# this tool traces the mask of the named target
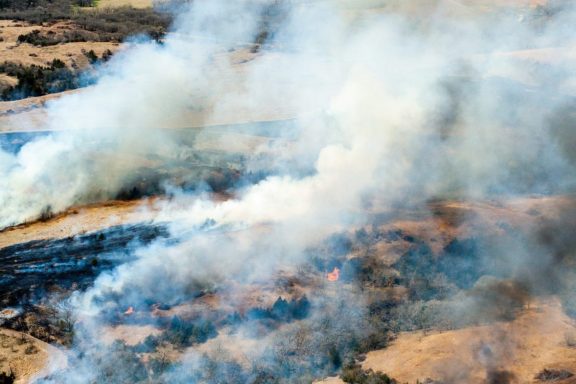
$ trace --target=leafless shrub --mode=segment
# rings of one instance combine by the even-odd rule
[[[39,350],[38,349],[34,344],[29,344],[25,349],[25,351],[24,351],[26,355],[30,355],[38,353]]]
[[[542,381],[558,381],[566,379],[575,375],[567,370],[559,369],[561,370],[549,369],[544,369],[535,376],[535,380]]]

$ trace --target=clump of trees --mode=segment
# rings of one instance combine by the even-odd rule
[[[41,66],[37,65],[25,66],[19,63],[5,62],[0,65],[0,73],[4,73],[9,76],[15,77],[19,80],[16,85],[5,88],[0,95],[0,100],[4,101],[11,100],[16,100],[28,97],[42,96],[42,95],[74,89],[94,83],[95,79],[85,72],[70,68],[61,60],[55,59],[47,66]],[[109,58],[109,54],[105,57]]]
[[[95,32],[98,36],[98,41],[103,41],[122,42],[128,37],[141,34],[146,35],[159,42],[165,35],[172,20],[171,14],[161,13],[151,9],[138,9],[127,7],[120,8],[116,8],[97,10],[86,12],[76,13],[71,16],[71,21],[83,30]]]
[[[194,321],[188,321],[178,316],[173,316],[166,328],[161,335],[155,336],[148,336],[145,340],[134,347],[135,352],[146,353],[154,352],[162,344],[168,343],[178,348],[185,348],[195,344],[203,343],[217,336],[217,329],[213,322],[207,319],[203,319]]]
[[[29,344],[24,352],[27,354],[33,354],[37,353],[37,348],[23,335],[27,334],[48,343],[57,343],[64,346],[68,346],[72,345],[74,334],[74,325],[75,321],[70,311],[53,307],[48,303],[43,303],[43,305],[33,306],[29,306],[23,314],[4,322],[4,327],[18,331],[22,333],[23,337],[20,342]]]
[[[19,43],[26,43],[38,46],[50,46],[64,43],[79,42],[100,41],[101,37],[97,33],[83,30],[68,30],[56,35],[52,30],[42,34],[41,30],[34,30],[26,34],[19,35],[17,41]]]
[[[344,382],[351,384],[397,384],[397,381],[391,378],[387,375],[381,372],[375,372],[371,369],[367,370],[363,370],[360,365],[355,362],[352,362],[343,367],[340,377]]]
[[[313,304],[323,308],[313,314],[310,308],[312,304],[306,297],[290,300],[280,297],[271,306],[264,309],[260,314],[268,317],[255,320],[236,313],[232,314],[228,320],[212,320],[206,319],[186,320],[175,316],[167,325],[162,336],[150,336],[132,349],[136,354],[149,353],[155,359],[148,362],[149,375],[157,382],[248,383],[278,383],[311,382],[319,376],[336,374],[342,367],[343,362],[356,357],[360,351],[365,351],[369,341],[374,335],[368,330],[373,327],[361,316],[342,320],[337,317],[344,311],[353,311],[349,308],[349,298],[338,298],[322,300]],[[250,365],[240,364],[225,352],[220,353],[215,351],[208,356],[201,357],[194,369],[184,364],[167,362],[162,356],[162,348],[169,344],[187,348],[190,344],[203,342],[216,335],[216,328],[230,325],[230,323],[241,325],[246,330],[252,330],[259,334],[270,332],[262,358],[256,360]],[[273,328],[264,326],[268,322],[275,325]],[[386,343],[380,343],[377,347],[383,347]]]
[[[311,306],[310,302],[306,296],[304,296],[298,299],[293,299],[289,301],[281,297],[280,296],[270,308],[251,308],[245,315],[246,319],[253,320],[269,319],[278,321],[287,322],[303,319],[307,317]]]
[[[188,322],[175,315],[172,319],[168,328],[160,337],[160,341],[166,341],[178,347],[186,347],[198,343],[204,343],[209,339],[217,336],[217,332],[216,328],[212,322],[208,320],[203,320],[196,322]]]
[[[128,346],[124,342],[116,341],[111,346],[105,353],[100,353],[96,356],[93,356],[93,360],[97,369],[98,375],[94,383],[138,383],[147,382],[148,376],[148,372],[145,365],[140,357]]]
[[[221,357],[216,359],[207,355],[202,355],[197,363],[197,369],[187,369],[185,365],[181,363],[175,364],[172,368],[170,373],[164,377],[161,376],[158,382],[167,384],[176,382],[189,383],[201,383],[212,384],[221,383],[234,384],[277,383],[277,381],[258,381],[251,375],[249,371],[237,362],[229,358]]]
[[[65,63],[55,58],[50,65],[45,67],[36,65],[26,66],[19,64],[4,62],[6,63],[0,65],[0,72],[18,78],[18,84],[2,91],[1,100],[15,100],[31,96],[39,96],[54,92],[59,92],[79,87],[79,80],[75,71],[66,67]]]

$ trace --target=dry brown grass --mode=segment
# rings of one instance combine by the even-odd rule
[[[138,201],[113,201],[83,207],[73,208],[49,221],[45,222],[36,222],[6,229],[0,232],[0,248],[15,244],[34,240],[51,239],[58,239],[103,229],[115,225],[135,223],[152,219],[156,212],[153,200],[146,199]]]
[[[36,97],[32,97],[15,101],[8,101],[0,102],[0,132],[7,131],[33,131],[42,129],[47,117],[46,103],[52,100],[82,91],[80,90],[70,90],[65,92]]]
[[[535,375],[543,369],[548,368],[573,370],[576,359],[576,350],[568,345],[564,335],[576,333],[576,323],[565,315],[559,302],[553,298],[537,300],[524,310],[520,316],[514,321],[445,332],[429,333],[416,332],[403,334],[387,349],[369,353],[362,367],[386,372],[400,381],[412,383],[429,377],[435,379],[455,379],[459,382],[474,383],[485,383],[488,369],[507,370],[515,376],[515,383],[532,382]],[[488,354],[493,357],[481,357]]]
[[[150,8],[154,5],[152,0],[98,0],[97,5],[98,8],[114,8],[128,6],[135,8]]]
[[[68,22],[60,22],[47,26],[31,25],[26,23],[7,20],[0,20],[0,62],[11,62],[28,66],[32,65],[47,66],[55,59],[63,61],[68,67],[82,69],[89,65],[89,61],[84,53],[93,50],[99,58],[108,50],[115,53],[120,47],[119,43],[107,42],[79,42],[65,43],[42,47],[24,43],[18,43],[18,36],[29,33],[35,30],[39,30],[43,33],[50,31],[57,33],[72,30],[77,27]],[[0,132],[10,130],[40,130],[46,120],[46,111],[43,106],[47,101],[70,93],[65,91],[64,93],[31,98],[13,102],[0,102]],[[0,87],[13,86],[17,85],[17,79],[0,73]]]
[[[545,368],[550,369],[574,371],[576,360],[576,349],[567,342],[567,335],[576,335],[576,326],[575,321],[567,317],[557,299],[552,297],[538,299],[525,308],[521,314],[513,321],[444,332],[415,332],[403,333],[386,349],[370,352],[362,365],[363,369],[370,369],[383,372],[403,383],[423,382],[427,378],[448,382],[474,384],[486,383],[488,371],[509,371],[513,378],[511,383],[527,383],[534,382],[534,376]],[[339,378],[333,377],[316,383],[331,384],[344,383]]]
[[[40,30],[43,34],[51,31],[55,33],[61,33],[64,31],[70,31],[76,28],[73,23],[65,22],[60,22],[50,25],[33,25],[22,22],[7,20],[0,20],[0,37],[4,38],[0,43],[0,57],[3,63],[5,61],[30,65],[46,66],[55,59],[61,60],[67,65],[71,67],[83,68],[87,66],[89,62],[83,52],[93,50],[99,57],[107,50],[114,52],[119,48],[119,44],[111,42],[80,42],[59,44],[50,46],[40,47],[25,43],[18,43],[18,36],[29,33],[35,30]]]
[[[102,332],[104,342],[111,343],[118,340],[123,341],[126,345],[133,346],[142,342],[149,336],[156,336],[162,333],[160,330],[150,325],[120,325],[113,327],[109,327]]]
[[[7,87],[14,86],[18,83],[18,79],[14,77],[3,74],[0,74],[0,87]]]
[[[52,368],[61,367],[66,364],[66,360],[62,352],[46,343],[27,335],[24,335],[19,332],[5,329],[0,329],[0,371],[9,372],[10,369],[16,374],[16,383],[21,384],[25,384],[31,382],[34,377],[38,375],[42,375],[46,368]]]

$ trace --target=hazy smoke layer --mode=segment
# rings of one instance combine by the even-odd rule
[[[113,311],[147,302],[178,303],[200,290],[215,289],[230,279],[243,284],[264,280],[281,270],[291,270],[308,261],[306,250],[321,243],[327,236],[364,221],[363,212],[375,198],[386,204],[416,204],[441,197],[482,198],[530,193],[571,193],[574,181],[573,134],[567,120],[574,80],[572,70],[538,59],[537,48],[555,45],[569,36],[570,12],[535,23],[515,10],[476,18],[456,18],[441,7],[426,17],[366,11],[361,18],[344,2],[282,3],[196,0],[180,18],[164,44],[138,43],[113,60],[95,87],[51,104],[49,128],[68,130],[28,144],[15,154],[2,153],[0,188],[0,228],[37,217],[48,207],[58,212],[74,204],[110,198],[131,184],[142,160],[160,157],[177,160],[182,146],[167,132],[156,129],[185,118],[190,109],[210,101],[202,122],[209,124],[218,116],[242,113],[242,120],[253,120],[259,110],[295,113],[298,134],[275,148],[276,161],[266,165],[267,178],[239,189],[233,199],[216,203],[207,198],[180,194],[164,208],[159,220],[170,220],[174,241],[136,250],[138,260],[99,277],[92,289],[76,295],[70,302],[78,318],[77,363],[54,382],[85,382],[98,379],[92,363],[104,360],[99,333]],[[265,44],[241,66],[228,57],[260,36],[263,28],[267,29]],[[348,301],[342,323],[357,324],[362,321],[361,296],[351,293],[356,299]],[[323,313],[337,313],[338,304],[320,300],[313,305],[313,319]],[[188,369],[202,369],[201,356],[191,350]],[[169,379],[189,383],[190,377],[173,370]],[[348,328],[336,321],[331,330]],[[255,155],[251,165],[262,167]]]
[[[373,179],[390,193],[401,194],[424,190],[424,195],[532,192],[545,193],[571,187],[572,157],[558,147],[572,141],[558,114],[564,114],[573,87],[571,69],[539,59],[542,54],[525,50],[556,44],[566,37],[567,10],[541,27],[535,22],[519,21],[518,12],[496,18],[450,21],[439,7],[434,18],[424,21],[416,15],[407,20],[390,14],[368,14],[355,23],[352,10],[323,2],[289,6],[283,3],[249,2],[230,4],[200,2],[179,18],[175,30],[161,47],[153,43],[136,44],[114,59],[102,74],[96,87],[52,103],[47,128],[68,130],[28,144],[15,154],[2,153],[1,228],[39,217],[45,211],[58,212],[72,205],[109,198],[132,184],[141,166],[152,158],[175,160],[182,151],[161,128],[177,122],[181,126],[210,123],[215,115],[227,121],[248,121],[261,116],[300,116],[301,138],[290,146],[291,153],[278,152],[277,157],[302,163],[318,161],[318,169],[327,177],[331,169]],[[253,61],[241,66],[228,59],[227,52],[255,39],[264,27],[270,29],[264,50]],[[362,180],[347,179],[351,195],[366,187]],[[203,110],[199,121],[185,123],[193,109]],[[556,119],[556,126],[551,130],[551,119]]]

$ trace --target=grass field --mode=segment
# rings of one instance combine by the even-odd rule
[[[18,37],[29,33],[38,29],[42,33],[60,33],[74,30],[76,27],[68,22],[59,22],[49,26],[36,25],[8,20],[0,20],[0,36],[4,40],[0,42],[0,61],[7,62],[20,63],[24,65],[37,65],[42,66],[49,65],[55,58],[63,61],[66,65],[71,67],[82,68],[88,66],[88,57],[83,53],[92,50],[100,57],[107,50],[114,52],[119,48],[119,44],[115,42],[74,42],[58,44],[47,46],[38,46],[26,43],[22,43],[18,42]]]
[[[114,8],[123,7],[127,6],[140,9],[149,8],[153,6],[153,0],[98,0],[96,3],[97,8]]]

